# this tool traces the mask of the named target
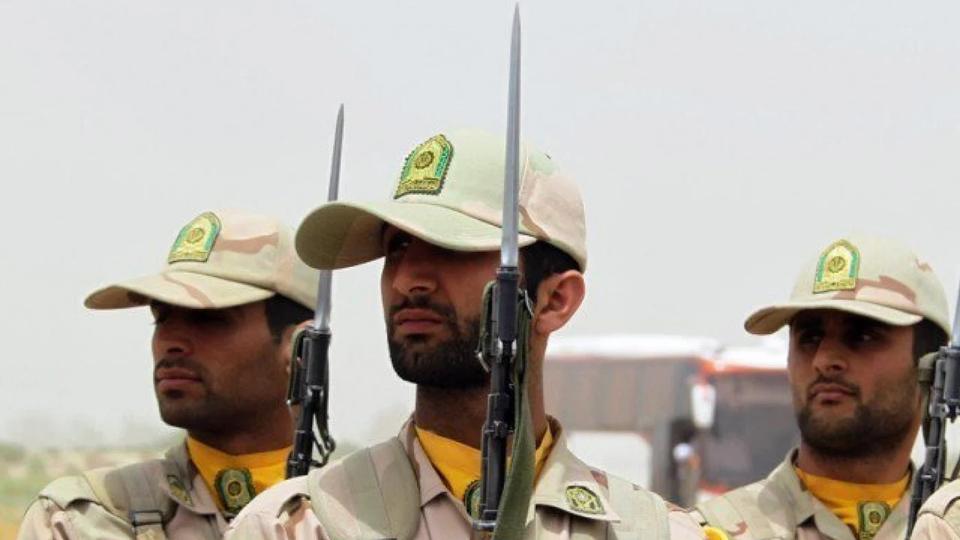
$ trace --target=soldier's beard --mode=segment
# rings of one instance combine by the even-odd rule
[[[489,385],[488,375],[477,358],[476,353],[480,332],[479,317],[465,319],[462,325],[458,323],[458,317],[452,307],[430,303],[426,298],[415,298],[391,309],[387,319],[388,341],[391,360],[394,370],[401,379],[418,385],[449,389],[474,389]],[[396,340],[392,314],[407,307],[431,310],[441,317],[450,337],[431,346],[427,345],[428,337],[409,336],[402,340]]]
[[[802,441],[817,453],[837,458],[856,459],[885,454],[898,447],[907,439],[913,440],[917,406],[916,384],[903,384],[902,380],[888,384],[878,386],[875,399],[868,403],[862,402],[859,388],[849,383],[841,382],[855,392],[856,405],[852,414],[840,417],[828,410],[815,411],[808,400],[796,414]],[[813,383],[826,381],[822,378]]]

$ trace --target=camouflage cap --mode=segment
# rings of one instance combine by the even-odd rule
[[[419,145],[407,156],[390,200],[385,202],[332,202],[319,207],[306,217],[296,234],[296,249],[307,264],[317,268],[332,269],[353,266],[382,257],[381,235],[384,224],[390,224],[430,243],[456,251],[494,251],[500,247],[505,149],[504,138],[473,130],[455,130],[436,135]],[[567,253],[585,270],[587,259],[584,209],[578,189],[572,181],[560,173],[548,155],[522,144],[520,158],[521,168],[519,198],[520,214],[520,245],[525,246],[541,239]]]
[[[278,293],[311,309],[315,308],[318,272],[308,268],[294,252],[291,229],[274,218],[235,210],[203,212],[183,227],[177,236],[169,252],[166,266],[160,273],[117,283],[93,292],[85,300],[85,306],[92,309],[116,309],[145,305],[154,300],[182,307],[198,309],[231,307],[267,299]]]
[[[835,309],[868,317],[896,326],[912,325],[924,318],[931,320],[950,335],[950,326],[947,302],[943,287],[931,267],[905,246],[893,240],[861,235],[851,235],[832,243],[806,266],[798,278],[788,302],[759,309],[746,320],[745,329],[752,334],[771,334],[790,322],[798,311],[813,309]]]

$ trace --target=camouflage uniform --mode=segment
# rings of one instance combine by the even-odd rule
[[[911,537],[912,540],[960,540],[960,503],[960,480],[955,480],[939,488],[924,504],[921,509]]]
[[[115,284],[96,291],[87,297],[85,304],[90,309],[115,309],[146,305],[155,300],[172,305],[194,309],[219,309],[261,301],[279,293],[313,310],[316,298],[317,272],[307,267],[294,252],[290,230],[273,218],[243,212],[227,210],[203,213],[183,227],[168,255],[168,264],[160,273]],[[190,459],[184,443],[168,450],[163,458],[112,468],[98,469],[56,480],[44,488],[27,511],[18,534],[19,539],[139,538],[144,539],[221,539],[230,516],[219,511],[211,494]]]
[[[371,261],[385,255],[380,238],[387,223],[431,245],[460,252],[499,251],[501,239],[504,157],[504,139],[481,132],[458,130],[431,137],[409,154],[389,201],[376,203],[335,202],[322,206],[307,217],[297,232],[297,251],[307,263],[317,268],[342,268]],[[471,537],[470,519],[462,503],[452,497],[407,424],[396,439],[358,452],[307,477],[284,482],[255,499],[235,520],[226,536],[234,538],[349,538],[458,539]],[[634,485],[584,465],[568,452],[562,434],[547,459],[536,486],[527,521],[530,538],[580,539],[601,538],[703,538],[703,532],[686,514],[669,510],[661,498]],[[585,223],[582,202],[575,184],[561,174],[547,155],[523,145],[520,158],[520,247],[542,240],[571,256],[582,271],[587,263]]]
[[[692,514],[699,522],[723,529],[731,539],[739,540],[782,539],[795,538],[805,540],[856,540],[850,528],[805,488],[794,470],[795,450],[784,462],[771,472],[767,478],[721,495],[697,506]],[[904,496],[888,516],[872,540],[902,540],[906,533],[907,519],[909,508],[909,496]]]
[[[788,324],[801,311],[818,309],[837,310],[875,319],[890,325],[907,326],[915,324],[926,318],[949,334],[948,307],[942,286],[930,267],[904,246],[889,240],[866,236],[849,236],[831,244],[801,272],[788,302],[759,309],[748,318],[745,324],[747,331],[756,334],[771,334]],[[794,469],[795,451],[764,480],[734,490],[699,505],[692,513],[702,523],[724,529],[734,540],[783,538],[855,540],[852,530],[806,489]],[[908,490],[877,528],[868,532],[874,540],[900,539],[905,536],[910,497]]]
[[[471,537],[471,525],[464,505],[451,494],[425,454],[409,421],[394,440],[370,449],[369,455],[375,469],[382,472],[378,479],[381,485],[390,485],[390,476],[400,476],[392,471],[397,457],[384,446],[398,443],[403,452],[399,458],[411,464],[413,473],[406,484],[395,488],[394,493],[410,493],[412,497],[389,497],[387,516],[411,516],[391,521],[406,523],[405,531],[379,525],[364,511],[365,500],[357,496],[351,466],[343,461],[307,476],[288,480],[267,491],[239,516],[228,537],[232,539],[264,538],[274,540],[293,538],[374,538],[391,537],[436,540]],[[569,540],[581,538],[704,538],[701,529],[678,508],[670,508],[657,496],[635,485],[585,465],[568,450],[559,424],[553,423],[551,430],[560,434],[545,464],[534,493],[528,537],[543,540]],[[588,508],[573,499],[582,487],[597,495],[597,504]],[[413,502],[414,508],[405,510],[403,502]],[[337,528],[328,532],[331,524]]]
[[[190,461],[184,443],[169,449],[163,458],[120,467],[91,470],[80,475],[64,477],[54,481],[41,491],[36,502],[29,508],[21,525],[19,537],[40,539],[121,538],[153,539],[165,537],[183,539],[214,539],[222,537],[228,522],[220,512],[202,479]],[[144,486],[143,497],[127,499],[123,494],[138,489],[137,484]]]

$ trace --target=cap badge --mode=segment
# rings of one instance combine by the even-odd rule
[[[599,497],[591,490],[583,486],[574,485],[566,487],[565,494],[568,503],[571,509],[581,513],[598,515],[605,512]]]
[[[214,483],[219,496],[225,510],[233,514],[237,513],[256,495],[250,471],[244,467],[239,469],[225,469],[218,472]]]
[[[859,540],[872,540],[879,530],[892,510],[886,503],[877,501],[866,501],[858,503],[859,535]]]
[[[440,193],[443,187],[444,180],[452,158],[453,148],[451,144],[444,135],[440,134],[429,139],[416,147],[406,158],[400,177],[394,197],[396,199],[408,194],[423,194],[436,195]]]
[[[858,249],[846,240],[841,240],[832,244],[821,254],[817,266],[813,292],[818,293],[845,290],[854,290],[856,286],[860,263],[860,255]]]
[[[168,255],[168,264],[183,261],[207,262],[214,243],[218,236],[221,229],[221,224],[219,218],[211,212],[205,212],[195,218],[181,229]]]

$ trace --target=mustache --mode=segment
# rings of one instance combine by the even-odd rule
[[[820,375],[809,385],[808,385],[806,393],[808,398],[813,395],[815,387],[819,385],[828,384],[839,386],[850,392],[853,396],[858,397],[860,396],[860,390],[859,386],[837,377],[828,377]]]
[[[447,323],[456,326],[457,322],[457,318],[456,313],[452,306],[445,305],[431,302],[429,297],[425,296],[412,296],[410,297],[405,297],[401,303],[390,307],[388,317],[388,322],[392,326],[394,316],[400,311],[406,309],[422,309],[431,311],[435,313]]]
[[[188,358],[163,358],[155,364],[153,374],[155,383],[158,377],[157,373],[160,369],[171,369],[175,368],[188,370],[196,373],[199,377],[204,378],[205,372],[201,363]]]

